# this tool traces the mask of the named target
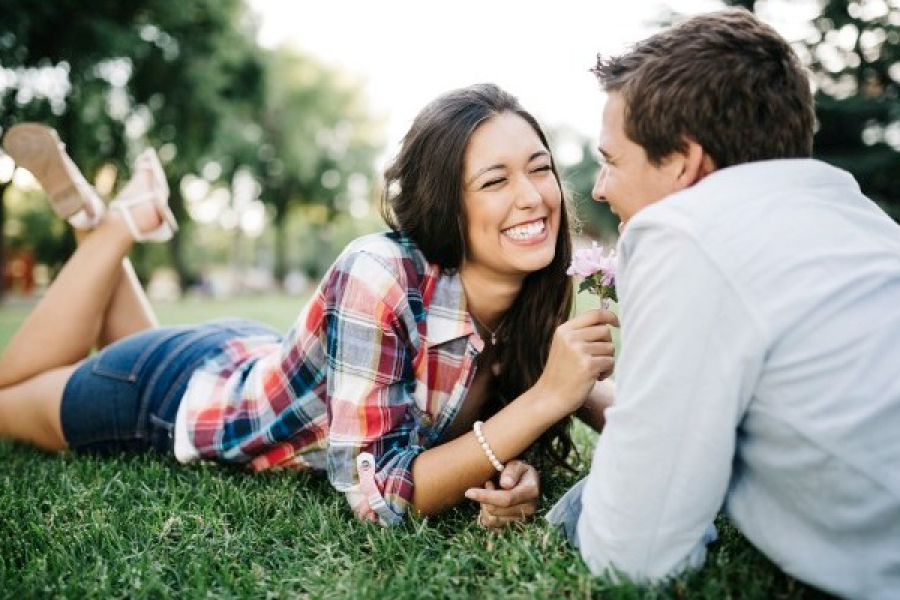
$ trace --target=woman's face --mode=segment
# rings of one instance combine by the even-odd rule
[[[496,276],[512,276],[521,278],[548,265],[553,260],[559,227],[562,198],[559,183],[551,168],[551,156],[532,127],[516,113],[505,112],[491,118],[480,125],[469,140],[464,159],[463,200],[466,209],[469,244],[463,268],[485,270]]]

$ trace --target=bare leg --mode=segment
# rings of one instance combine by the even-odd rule
[[[125,257],[122,261],[118,283],[106,310],[97,344],[101,348],[132,334],[159,326],[159,322],[129,259]]]
[[[78,362],[84,359],[98,341],[102,345],[156,325],[156,319],[127,259],[133,240],[166,241],[178,227],[167,205],[168,189],[163,172],[153,151],[143,152],[135,166],[135,174],[112,204],[119,210],[109,212],[105,217],[103,204],[67,155],[55,132],[38,124],[24,124],[11,129],[4,138],[4,147],[19,165],[28,169],[47,191],[54,210],[77,228],[95,228],[92,234],[78,233],[79,246],[42,299],[22,324],[0,356],[0,436],[27,442],[50,451],[66,448],[59,415],[63,391]]]
[[[148,298],[136,275],[129,259],[125,256],[122,260],[118,275],[118,280],[104,314],[97,343],[98,348],[103,348],[117,340],[147,329],[157,327],[159,323]],[[75,229],[75,236],[79,244],[90,235],[90,232]]]
[[[11,439],[31,444],[46,451],[57,451],[65,449],[67,445],[63,437],[60,419],[60,408],[63,390],[75,367],[70,366],[51,370],[14,385],[0,388],[0,438]]]
[[[4,137],[2,146],[18,165],[30,170],[46,191],[52,207],[61,216],[66,217],[73,226],[79,243],[88,238],[89,230],[102,222],[105,206],[65,151],[65,147],[54,130],[39,123],[23,123],[13,126]],[[178,228],[166,203],[169,193],[165,175],[154,151],[146,150],[136,158],[133,176],[114,202],[124,205],[121,213],[135,238],[164,242]],[[128,335],[158,325],[157,320],[128,260],[122,255],[122,265],[106,289],[113,291],[98,298],[91,306],[91,318],[97,306],[102,306],[106,316],[97,324],[92,320],[85,323],[83,329],[97,328],[96,332],[84,336],[81,342],[91,348],[96,341],[101,348]],[[0,387],[21,380],[21,374],[14,371],[11,375],[0,369]],[[155,217],[149,221],[139,215],[142,211],[136,206],[149,202],[154,208]],[[85,355],[77,345],[72,347],[74,357]],[[65,346],[61,355],[69,355],[70,346]],[[153,230],[161,224],[162,218],[166,221],[161,230]],[[22,326],[30,337],[32,328]],[[3,362],[4,357],[0,357],[0,366],[8,364]],[[51,356],[51,366],[58,366]],[[47,361],[37,364],[43,368]]]
[[[87,357],[99,337],[110,300],[122,280],[122,262],[132,245],[133,239],[120,215],[111,212],[91,235],[86,236],[43,297],[16,332],[0,357],[0,388],[21,383],[47,371],[74,364]]]

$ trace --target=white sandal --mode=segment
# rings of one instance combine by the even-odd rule
[[[172,238],[179,225],[168,205],[169,189],[165,176],[155,151],[151,147],[141,153],[136,159],[132,178],[118,196],[108,206],[120,214],[135,241],[165,242]],[[161,224],[150,231],[142,231],[135,221],[132,209],[148,201],[152,202],[160,218]]]
[[[103,202],[65,151],[65,146],[60,140],[55,130],[39,123],[26,122],[18,124],[10,128],[3,140],[4,149],[17,165],[29,171],[44,190],[55,213],[62,218],[67,219],[72,226],[79,229],[91,229],[99,224],[105,211]]]

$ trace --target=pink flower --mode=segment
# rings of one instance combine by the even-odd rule
[[[604,307],[608,306],[608,300],[618,301],[615,286],[617,267],[617,257],[615,251],[611,248],[608,253],[594,241],[592,247],[574,251],[572,263],[567,271],[567,275],[576,275],[583,278],[579,288],[579,292],[586,290],[599,296]]]

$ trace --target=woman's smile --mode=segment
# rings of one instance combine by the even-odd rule
[[[542,217],[538,219],[516,225],[502,231],[502,233],[507,239],[516,244],[523,245],[531,245],[541,243],[547,239],[547,230],[546,219]]]

